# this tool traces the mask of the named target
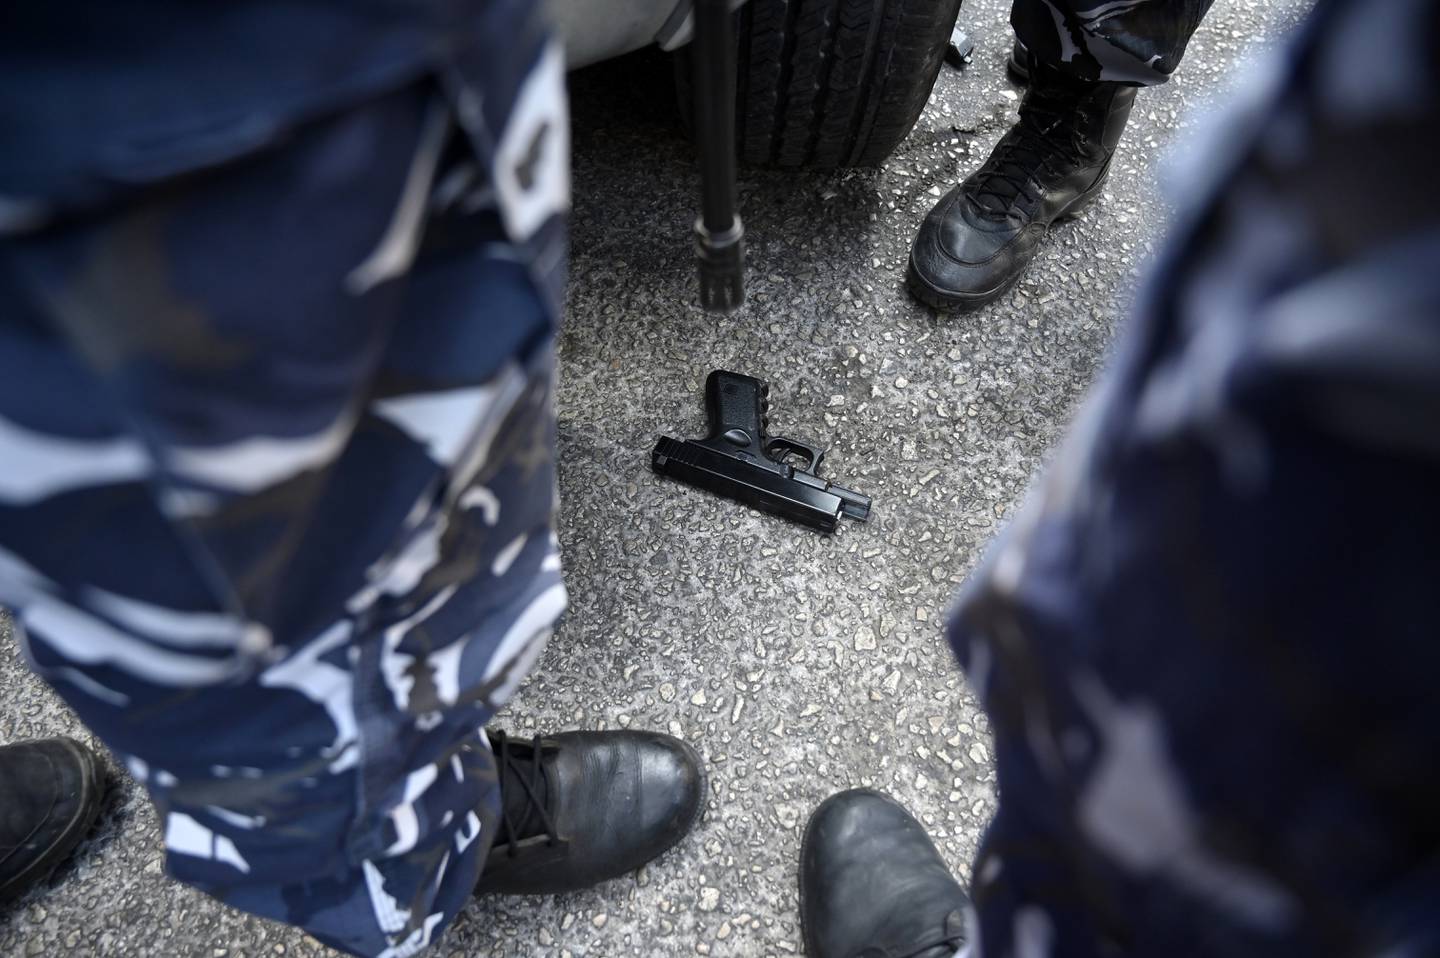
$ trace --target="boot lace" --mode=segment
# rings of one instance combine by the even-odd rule
[[[494,845],[505,846],[510,858],[518,856],[520,840],[529,837],[533,818],[538,816],[540,826],[547,838],[546,845],[551,847],[559,840],[559,834],[538,792],[543,782],[540,747],[537,743],[525,741],[514,743],[504,731],[489,731],[488,736],[499,767],[502,798],[502,822]],[[525,798],[523,814],[512,815],[512,800],[517,786]],[[522,750],[530,753],[528,760],[520,757],[517,753]]]
[[[1079,96],[1032,89],[1022,105],[1018,123],[1002,139],[990,157],[971,180],[970,191],[976,203],[987,212],[1002,216],[1021,203],[1028,209],[1041,197],[1036,184],[1087,161],[1075,132],[1086,106]]]

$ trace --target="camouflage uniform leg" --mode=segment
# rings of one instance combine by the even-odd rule
[[[1179,64],[1189,40],[1214,0],[1013,0],[1011,22],[1018,38],[1040,62],[1082,80],[1151,85],[1164,82]]]
[[[949,636],[993,722],[1001,807],[974,870],[975,958],[994,956],[1414,956],[1440,954],[1440,770],[1440,698],[1435,693],[1440,590],[1440,194],[1425,187],[1440,149],[1440,77],[1434,55],[1440,8],[1419,0],[1323,2],[1250,111],[1237,106],[1185,182],[1197,191],[1143,295],[1112,366],[1031,499],[964,590]]]
[[[284,146],[216,171],[123,198],[113,209],[0,243],[0,601],[13,609],[32,664],[147,785],[162,818],[169,872],[238,908],[303,927],[326,943],[358,955],[400,958],[426,947],[468,902],[499,817],[496,769],[481,728],[532,666],[566,601],[551,522],[555,498],[551,382],[568,179],[562,60],[557,48],[517,45],[505,55],[524,69],[484,104],[456,108],[428,81],[293,133]]]

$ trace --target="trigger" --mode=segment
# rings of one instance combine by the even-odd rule
[[[824,451],[813,447],[805,446],[810,460],[807,468],[802,471],[818,477],[818,470],[820,463],[824,456]]]
[[[803,457],[806,461],[803,467],[794,466],[798,471],[818,477],[817,470],[824,455],[824,451],[808,444],[781,437],[771,438],[767,447],[767,454],[772,460],[784,463],[787,456]]]

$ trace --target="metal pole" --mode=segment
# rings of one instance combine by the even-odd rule
[[[735,207],[735,96],[736,52],[730,0],[694,0],[695,27],[693,56],[695,101],[694,112],[701,181],[702,212],[695,225],[701,306],[708,311],[730,312],[744,303],[744,229]]]

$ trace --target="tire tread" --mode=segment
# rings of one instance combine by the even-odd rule
[[[959,10],[959,0],[749,0],[741,20],[741,58],[737,97],[737,151],[746,163],[791,167],[871,166],[882,162],[910,130],[928,98],[943,57],[944,45]]]

